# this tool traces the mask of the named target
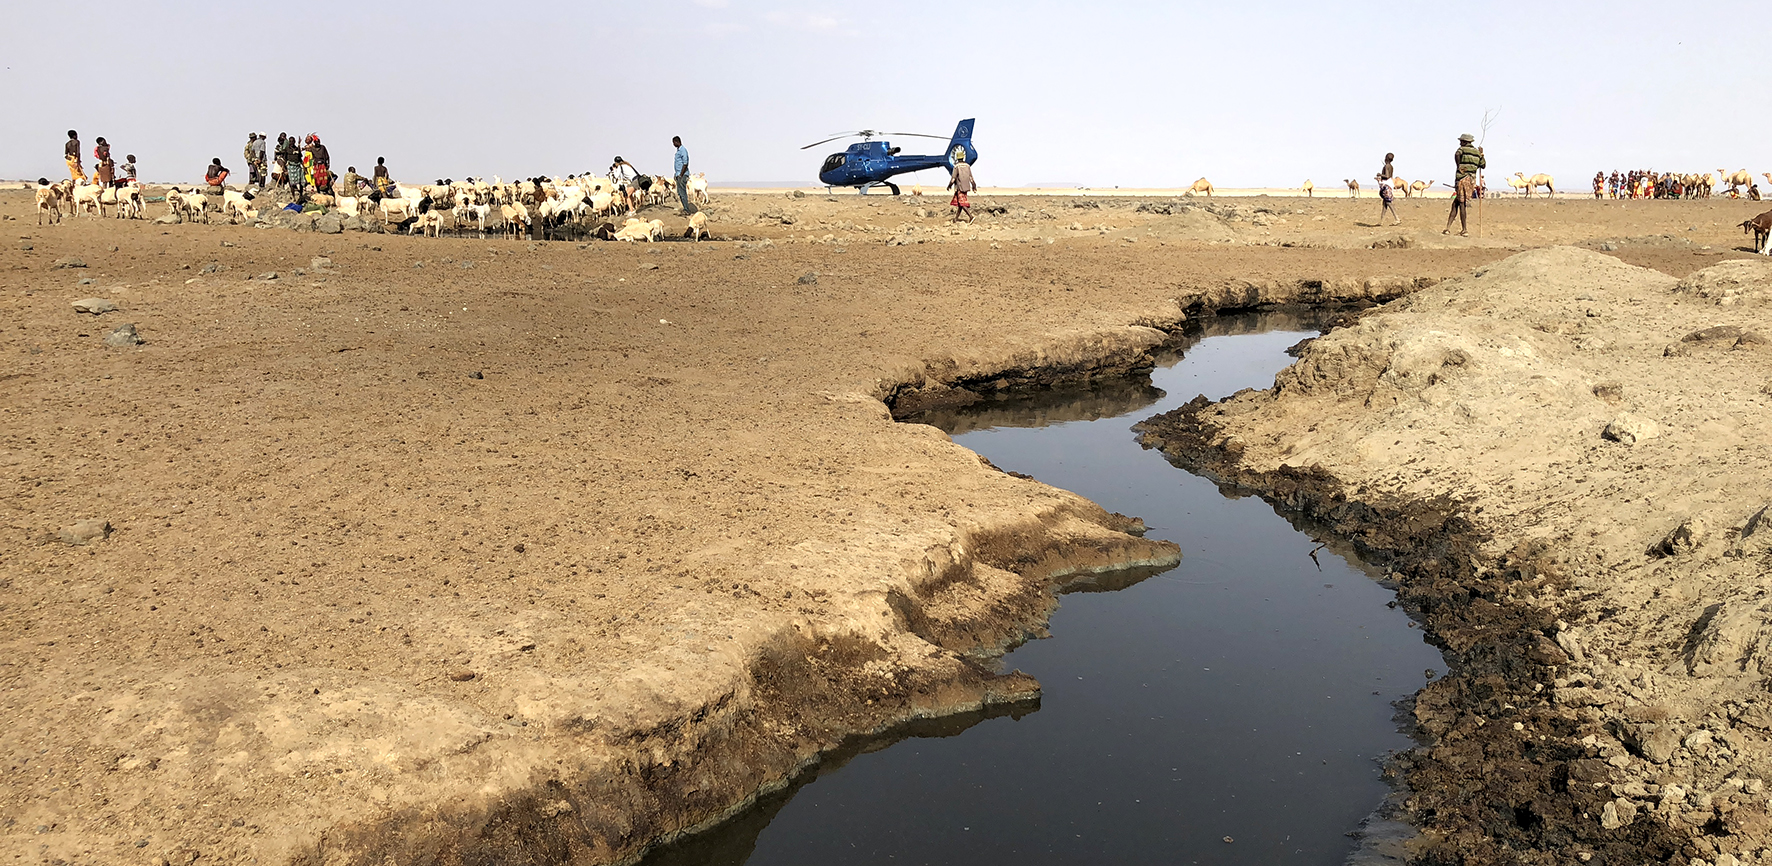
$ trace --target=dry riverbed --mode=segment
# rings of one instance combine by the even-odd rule
[[[1543,815],[1639,811],[1617,832],[1694,846],[1703,812],[1754,816],[1757,775],[1710,779],[1716,755],[1753,755],[1754,695],[1724,646],[1753,645],[1752,553],[1738,555],[1749,486],[1767,477],[1755,450],[1705,442],[1763,442],[1764,356],[1756,343],[1679,342],[1687,326],[1752,325],[1765,309],[1755,284],[1674,283],[1736,254],[1748,203],[1492,202],[1481,239],[1363,226],[1376,203],[1282,198],[1223,202],[1006,197],[972,227],[946,227],[936,200],[729,196],[709,207],[716,243],[636,245],[409,237],[83,219],[37,228],[27,193],[1,193],[0,304],[4,304],[0,579],[1,845],[26,862],[449,862],[482,858],[613,862],[729,812],[852,733],[1038,693],[1029,677],[995,674],[990,657],[1041,624],[1058,582],[1105,568],[1172,559],[1175,550],[1076,496],[994,470],[929,426],[892,423],[889,408],[965,403],[982,392],[1143,368],[1185,318],[1229,306],[1405,300],[1319,342],[1286,381],[1316,375],[1316,391],[1247,397],[1247,449],[1209,467],[1261,484],[1285,460],[1310,469],[1312,489],[1367,489],[1379,513],[1348,512],[1349,534],[1387,526],[1384,508],[1458,514],[1460,554],[1434,584],[1446,610],[1468,611],[1471,580],[1505,580],[1509,637],[1535,634],[1516,663],[1474,653],[1411,582],[1403,595],[1468,665],[1419,702],[1439,749],[1513,729],[1482,666],[1503,665],[1510,702],[1590,782],[1542,785]],[[1473,329],[1457,398],[1405,384],[1392,404],[1361,402],[1367,359],[1335,366],[1321,352],[1395,314],[1492,323],[1541,353],[1549,382],[1494,359]],[[1531,432],[1489,417],[1474,395],[1492,384],[1506,400],[1556,399]],[[1430,804],[1417,817],[1449,841],[1485,831],[1483,808]],[[1653,420],[1662,435],[1627,447],[1588,430],[1603,415]],[[1328,446],[1413,411],[1418,427],[1355,453]],[[1608,399],[1568,370],[1597,358],[1621,390]],[[1644,551],[1691,516],[1704,530],[1651,560]],[[1310,433],[1277,418],[1308,397],[1324,417]],[[1499,260],[1550,240],[1606,251]],[[1438,223],[1444,202],[1405,202],[1410,223]],[[1650,348],[1685,380],[1631,367]],[[1667,737],[1682,743],[1662,764],[1638,756]],[[1478,459],[1504,432],[1519,455]]]

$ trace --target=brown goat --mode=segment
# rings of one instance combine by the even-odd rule
[[[1740,226],[1746,233],[1750,233],[1754,237],[1753,248],[1757,252],[1765,249],[1768,236],[1772,234],[1772,210],[1769,210],[1741,223]]]

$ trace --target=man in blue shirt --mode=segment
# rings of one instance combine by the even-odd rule
[[[682,206],[682,215],[687,216],[692,212],[688,197],[689,175],[689,156],[687,150],[683,145],[680,137],[674,136],[672,140],[673,144],[676,148],[674,162],[675,182]]]

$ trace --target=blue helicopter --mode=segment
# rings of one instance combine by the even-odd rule
[[[956,158],[963,156],[967,163],[976,163],[978,156],[971,142],[975,119],[966,119],[959,122],[944,152],[938,155],[901,155],[899,147],[893,147],[886,141],[872,141],[874,137],[887,135],[932,138],[939,140],[939,136],[911,133],[886,133],[874,130],[863,130],[840,134],[803,147],[807,149],[846,137],[859,136],[863,141],[851,145],[843,152],[829,155],[820,169],[819,178],[827,187],[856,186],[864,196],[872,186],[885,184],[894,196],[900,194],[900,188],[888,179],[899,174],[940,167],[952,171]]]

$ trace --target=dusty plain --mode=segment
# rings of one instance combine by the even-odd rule
[[[1488,201],[1477,238],[1441,236],[1445,201],[1400,200],[1405,227],[1377,227],[1375,197],[980,196],[977,225],[949,227],[940,197],[719,194],[707,209],[715,241],[648,244],[421,237],[80,218],[38,227],[28,191],[0,192],[0,647],[0,851],[16,862],[130,863],[621,862],[653,842],[720,818],[856,732],[1038,694],[1030,677],[996,672],[993,656],[1039,629],[1062,582],[1105,569],[1173,561],[1174,547],[1138,537],[1139,524],[1059,490],[999,472],[928,425],[894,423],[892,414],[964,403],[984,391],[1137,373],[1189,318],[1236,307],[1392,302],[1320,342],[1454,292],[1447,309],[1517,324],[1569,319],[1575,332],[1533,332],[1662,351],[1699,322],[1750,327],[1767,309],[1751,287],[1725,307],[1675,282],[1746,253],[1737,223],[1764,208],[1749,202]],[[1702,419],[1678,384],[1621,387],[1632,414],[1659,419],[1658,457],[1562,492],[1570,507],[1531,521],[1495,518],[1467,557],[1472,575],[1523,542],[1578,560],[1595,537],[1611,556],[1663,541],[1674,515],[1626,503],[1639,483],[1675,489],[1699,472],[1734,477],[1705,488],[1706,540],[1604,578],[1592,568],[1509,590],[1563,657],[1517,669],[1576,716],[1544,734],[1599,761],[1534,794],[1563,822],[1713,858],[1725,855],[1696,800],[1648,809],[1669,786],[1637,758],[1658,723],[1767,761],[1765,737],[1729,739],[1752,705],[1740,676],[1665,672],[1710,604],[1729,605],[1730,641],[1754,644],[1747,559],[1728,557],[1767,465],[1702,446],[1713,422],[1763,445],[1765,354],[1704,344],[1684,357],[1737,415]],[[1412,437],[1354,460],[1320,444],[1314,470],[1406,504],[1457,496],[1464,507],[1512,515],[1542,488],[1441,483],[1400,465],[1464,465],[1489,445],[1468,421],[1466,436]],[[1503,812],[1530,830],[1532,811],[1481,788],[1494,769],[1465,753],[1439,778],[1463,805],[1411,816],[1431,831],[1419,855]],[[1554,419],[1583,445],[1519,447],[1520,470],[1546,485],[1576,459],[1618,459],[1590,426],[1611,409]],[[1475,269],[1554,244],[1561,290],[1489,296]],[[1430,693],[1420,760],[1477,716],[1477,697]],[[1393,410],[1325,396],[1323,442]],[[1521,833],[1522,858],[1609,850],[1580,834]],[[1297,450],[1298,418],[1252,415],[1241,440]],[[1658,315],[1647,323],[1625,308],[1575,313],[1575,293],[1638,292]],[[1250,453],[1198,467],[1256,486],[1283,461]],[[1432,633],[1477,680],[1491,672],[1405,588]],[[1607,773],[1607,824],[1587,777]],[[1576,531],[1596,511],[1615,513],[1598,536]],[[1636,821],[1618,825],[1619,798],[1644,805]],[[1650,607],[1600,618],[1614,597]],[[1620,670],[1652,672],[1637,698]],[[118,307],[98,315],[75,311],[89,297]],[[1742,775],[1729,795],[1761,789]]]

